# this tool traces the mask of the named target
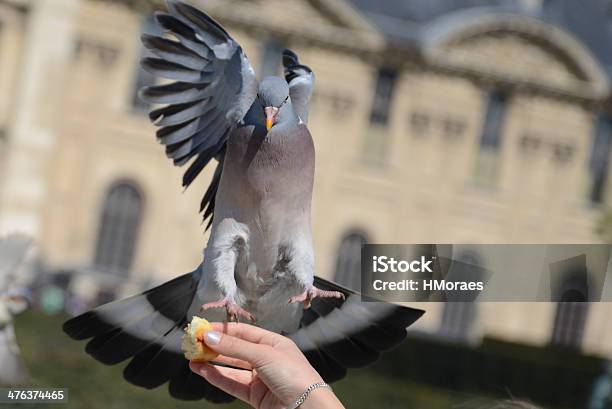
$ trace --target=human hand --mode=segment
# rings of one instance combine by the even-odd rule
[[[251,325],[239,323],[212,323],[214,330],[207,333],[205,339],[206,345],[220,354],[214,361],[235,367],[233,368],[219,366],[208,363],[190,363],[191,370],[200,375],[213,385],[258,409],[277,409],[289,406],[311,385],[323,380],[297,347],[293,341],[283,336]],[[329,388],[318,388],[313,391],[299,409],[318,408],[344,408]]]

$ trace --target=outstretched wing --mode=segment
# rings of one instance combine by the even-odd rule
[[[381,302],[362,303],[359,295],[332,282],[316,277],[313,282],[317,288],[342,292],[347,299],[329,298],[315,298],[310,308],[304,310],[299,329],[288,335],[297,345],[313,366],[326,382],[334,382],[344,377],[348,369],[364,367],[376,361],[382,353],[396,347],[404,341],[407,335],[406,328],[423,315],[424,311],[407,307]]]
[[[315,77],[313,72],[308,66],[300,64],[297,54],[287,48],[283,52],[283,62],[285,78],[290,88],[290,95],[293,106],[303,123],[308,123],[309,109],[309,103],[313,90]]]
[[[167,0],[168,13],[159,12],[154,15],[158,23],[170,35],[162,37],[147,35],[142,36],[143,43],[156,57],[142,59],[142,67],[156,76],[175,81],[170,83],[142,88],[140,95],[145,102],[163,107],[152,110],[149,115],[152,122],[159,127],[157,138],[166,148],[166,154],[178,167],[192,161],[183,178],[183,186],[188,187],[212,158],[221,158],[229,134],[244,116],[256,97],[257,83],[253,69],[238,43],[213,19],[199,10],[178,0]],[[215,194],[208,194],[203,198],[202,207],[211,218]]]

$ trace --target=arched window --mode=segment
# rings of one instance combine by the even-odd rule
[[[563,295],[561,301],[557,303],[555,317],[551,339],[551,344],[559,347],[579,350],[581,346],[588,313],[588,301],[581,291],[574,289],[569,289]]]
[[[508,96],[500,91],[492,90],[486,96],[486,110],[484,114],[484,121],[480,138],[480,146],[476,160],[474,171],[474,181],[480,186],[487,188],[496,186],[498,180],[500,165],[500,151],[502,143],[504,123],[508,104]]]
[[[604,202],[606,194],[606,188],[609,177],[609,158],[612,147],[612,118],[601,116],[597,119],[593,136],[589,162],[590,180],[589,198],[592,203],[596,204]]]
[[[551,292],[552,300],[557,302],[555,317],[551,337],[551,344],[558,347],[580,350],[588,314],[589,301],[588,274],[586,256],[581,255],[551,264]]]
[[[94,263],[96,268],[117,273],[127,273],[131,267],[138,238],[143,208],[143,198],[138,188],[130,182],[121,182],[112,186],[107,192],[102,209],[98,232]]]
[[[578,350],[581,348],[584,331],[586,324],[589,303],[585,302],[559,302],[557,305],[551,343],[556,346],[566,348]]]
[[[353,231],[343,237],[341,241],[337,255],[336,269],[334,279],[336,282],[348,288],[356,290],[360,290],[361,286],[361,247],[368,242],[364,233]]]

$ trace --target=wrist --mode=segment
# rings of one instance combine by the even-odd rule
[[[327,387],[323,387],[315,389],[311,392],[305,400],[297,409],[336,409],[345,408],[336,396],[331,388]]]

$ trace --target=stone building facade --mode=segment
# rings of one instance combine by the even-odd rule
[[[601,243],[595,227],[612,193],[607,175],[610,148],[609,125],[605,109],[610,93],[609,74],[585,44],[568,30],[534,14],[531,6],[509,10],[491,7],[456,9],[435,17],[413,34],[393,30],[398,20],[376,18],[357,1],[283,0],[193,0],[219,20],[241,44],[258,72],[277,73],[280,66],[262,63],[279,56],[283,47],[293,47],[317,75],[310,125],[318,152],[313,210],[317,274],[351,284],[358,273],[359,248],[366,243]],[[155,30],[143,10],[126,5],[129,1],[68,0],[0,0],[0,232],[23,231],[39,239],[48,270],[71,270],[86,283],[110,287],[127,282],[127,292],[192,270],[199,262],[207,238],[197,212],[211,170],[184,193],[180,186],[182,170],[173,167],[157,144],[143,105],[135,96],[136,89],[152,80],[137,65],[143,52],[138,34]],[[586,352],[612,357],[611,305],[593,303],[579,321],[564,320],[555,304],[487,304],[465,313],[459,306],[430,305],[418,329],[433,333],[448,333],[450,321],[454,337],[474,343],[484,335],[542,345],[551,341],[561,325],[573,334],[568,345],[582,347]]]

